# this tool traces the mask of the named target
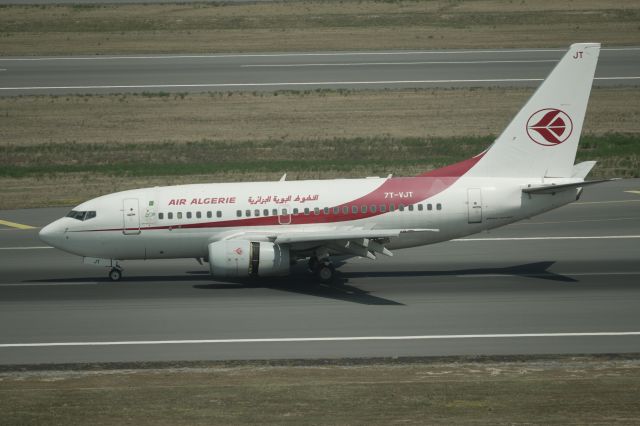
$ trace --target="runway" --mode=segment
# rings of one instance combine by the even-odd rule
[[[546,76],[567,49],[499,49],[485,50],[354,52],[182,55],[113,56],[74,57],[42,57],[0,58],[0,96],[36,94],[151,92],[187,92],[245,90],[292,90],[438,87],[499,86],[537,86]],[[638,86],[640,81],[640,47],[605,48],[601,52],[594,84],[598,86],[627,85]]]
[[[82,264],[79,258],[44,246],[36,239],[37,229],[20,230],[0,224],[0,364],[181,360],[278,359],[404,356],[592,353],[640,352],[640,179],[620,181],[589,187],[581,201],[530,220],[458,241],[396,252],[394,257],[375,260],[357,259],[340,266],[340,282],[330,286],[316,286],[301,267],[288,279],[234,283],[212,280],[206,268],[191,260],[126,262],[124,282],[108,283],[105,269]],[[39,227],[67,212],[65,208],[0,211],[0,219]]]

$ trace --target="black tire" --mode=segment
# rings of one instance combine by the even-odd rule
[[[325,284],[331,283],[335,276],[335,267],[331,264],[320,264],[317,270],[317,276],[320,281]]]
[[[110,280],[114,282],[115,282],[119,281],[122,277],[122,273],[120,269],[116,268],[112,268],[114,269],[111,269],[108,275]]]

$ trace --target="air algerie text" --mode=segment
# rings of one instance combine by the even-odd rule
[[[194,198],[190,200],[183,198],[177,199],[170,199],[168,205],[200,205],[223,204],[232,204],[236,203],[236,197],[214,197],[210,198]]]

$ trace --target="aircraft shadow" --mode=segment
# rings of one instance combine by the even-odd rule
[[[121,283],[182,282],[193,282],[192,288],[200,290],[230,290],[264,288],[286,292],[368,305],[405,306],[403,303],[376,296],[370,292],[348,284],[349,279],[373,277],[377,278],[470,276],[474,275],[483,276],[501,275],[522,277],[569,283],[578,282],[576,279],[549,271],[555,261],[545,261],[498,268],[479,268],[436,271],[432,270],[390,271],[337,272],[334,281],[328,284],[321,284],[300,265],[292,268],[292,274],[284,277],[249,279],[222,279],[216,278],[214,283],[208,270],[187,271],[186,275],[156,276],[141,276],[125,277]],[[94,281],[112,283],[105,277],[84,277],[80,278],[58,278],[23,281],[27,283],[68,283]]]
[[[398,302],[373,295],[369,292],[347,284],[347,280],[338,272],[335,279],[330,284],[321,284],[317,282],[315,278],[310,275],[293,274],[287,277],[267,278],[252,280],[247,279],[237,280],[227,280],[221,282],[206,284],[197,284],[192,287],[203,290],[247,289],[254,288],[266,288],[280,291],[355,303],[369,305],[406,306],[402,303]]]
[[[347,272],[343,273],[344,277],[356,278],[375,277],[427,277],[450,276],[469,276],[476,275],[480,276],[487,275],[487,276],[496,275],[514,276],[564,282],[577,282],[579,281],[571,277],[555,273],[548,270],[556,261],[544,261],[499,268],[480,268],[436,271],[432,270],[416,271],[377,271],[355,272]]]

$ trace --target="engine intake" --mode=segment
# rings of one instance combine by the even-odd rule
[[[289,248],[269,242],[256,242],[245,240],[224,240],[209,244],[208,249],[210,271],[213,276],[218,277],[280,276],[289,274],[290,264],[290,257]]]

